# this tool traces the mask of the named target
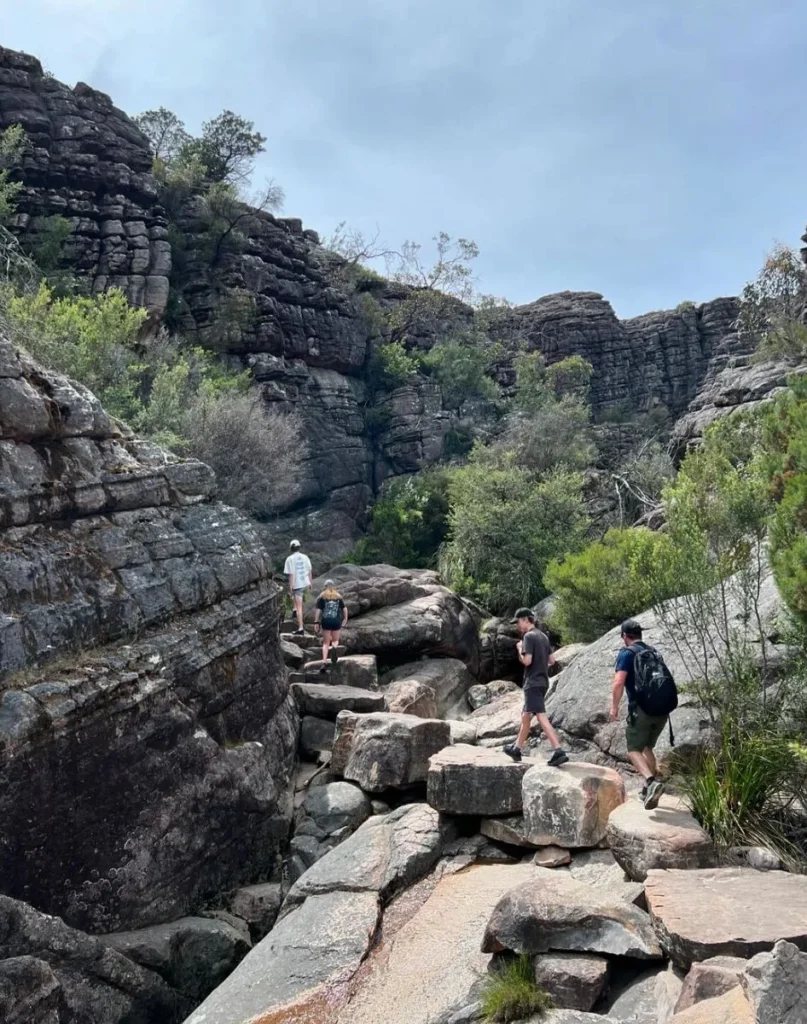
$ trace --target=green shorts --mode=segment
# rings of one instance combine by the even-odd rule
[[[640,752],[646,749],[653,749],[668,721],[668,716],[651,716],[647,714],[640,708],[637,707],[629,711],[626,730],[627,748],[628,752]]]

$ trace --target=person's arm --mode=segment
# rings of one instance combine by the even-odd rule
[[[289,594],[293,596],[294,584],[294,573],[289,573],[288,578]]]
[[[623,695],[628,674],[626,670],[618,670],[615,673],[612,685],[612,701],[610,715],[611,720],[617,721],[619,717],[619,706]]]
[[[322,599],[321,598],[317,600],[315,605],[314,620],[314,626],[315,632],[318,632],[320,628],[320,623],[322,604]]]
[[[310,559],[309,560],[306,556],[308,575],[307,587],[311,587],[313,582],[312,573],[312,567]]]
[[[347,605],[342,601],[342,628],[347,624],[349,614],[348,612]]]
[[[525,641],[519,641],[517,645],[517,649],[520,662],[527,668],[531,665],[533,658],[533,653],[532,649],[533,643],[531,637],[526,643],[527,650],[525,652]]]

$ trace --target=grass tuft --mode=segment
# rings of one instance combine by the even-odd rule
[[[531,960],[526,954],[504,963],[495,973],[489,974],[480,997],[484,1024],[507,1024],[525,1019],[533,1015],[544,1012],[552,1007],[552,1002],[547,993],[537,985]]]

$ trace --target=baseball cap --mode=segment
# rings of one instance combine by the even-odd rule
[[[634,620],[630,619],[623,622],[621,626],[621,635],[625,635],[637,637],[641,637],[643,632],[641,624]]]
[[[525,607],[517,609],[517,610],[511,620],[510,619],[511,624],[515,623],[520,619],[528,619],[534,622],[535,620],[535,616],[531,608]]]
[[[336,586],[334,580],[330,579],[326,579],[323,585],[327,588]]]
[[[295,539],[290,542],[290,549],[294,550],[301,547],[300,541]]]

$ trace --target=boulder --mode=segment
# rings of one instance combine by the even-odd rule
[[[514,741],[518,734],[523,704],[523,694],[520,689],[492,700],[471,713],[468,719],[477,729],[477,742],[481,745],[489,747],[502,747],[505,743]]]
[[[316,862],[292,887],[288,894],[281,913],[284,917],[289,911],[310,897],[339,890],[370,891],[379,894],[384,901],[422,876],[436,863],[444,846],[453,836],[450,827],[441,821],[438,813],[423,803],[402,806],[387,814],[371,817],[347,839]]]
[[[27,956],[0,960],[0,1020],[7,1024],[61,1024],[62,1018],[60,1010],[62,1003],[60,982],[46,961]]]
[[[438,717],[434,689],[415,679],[401,679],[385,688],[384,697],[387,712],[408,714],[423,718],[434,719]]]
[[[215,991],[187,1018],[186,1024],[239,1024],[252,1019],[274,1022],[323,1018],[326,998],[335,983],[348,981],[358,968],[370,948],[377,927],[379,912],[378,895],[372,891],[332,891],[319,895],[313,895],[300,907],[280,921]]]
[[[648,915],[635,906],[611,895],[606,891],[575,880],[566,872],[535,867],[536,878],[505,895],[498,903],[487,924],[482,947],[485,952],[511,951],[533,954],[554,951],[574,951],[633,957],[639,959],[659,959],[661,951]]]
[[[676,1012],[669,1020],[669,1024],[756,1024],[754,1013],[743,992],[742,988],[738,986],[720,996],[702,1001],[680,1012]]]
[[[678,870],[650,870],[644,883],[647,904],[660,941],[668,956],[681,967],[687,968],[694,962],[721,955],[749,958],[759,952],[770,951],[778,939],[786,939],[807,950],[807,876],[776,872],[756,872],[752,868],[729,868]]]
[[[430,757],[450,744],[450,728],[446,722],[401,714],[380,713],[363,715],[341,712],[336,720],[336,734],[332,754],[331,771],[359,784],[366,792],[377,793],[390,788],[403,788],[426,779]]]
[[[747,850],[746,859],[748,866],[760,871],[775,870],[779,870],[783,869],[783,863],[780,857],[770,850],[764,847],[756,846]]]
[[[480,747],[460,744],[448,747],[432,757],[429,763],[427,786],[427,801],[436,809],[446,814],[483,816],[510,815],[520,812],[522,804],[521,782],[523,777],[530,769],[529,761],[515,762],[502,752]]]
[[[555,868],[565,866],[570,864],[572,859],[570,851],[554,845],[550,845],[541,848],[536,851],[533,857],[533,863],[539,866],[547,868]]]
[[[518,815],[508,817],[488,818],[483,819],[480,825],[480,833],[496,841],[511,845],[529,848],[535,847],[526,836],[523,816]]]
[[[486,684],[476,684],[469,689],[467,695],[468,702],[473,710],[477,709],[506,694],[515,692],[520,689],[515,682],[507,680],[494,680]]]
[[[612,757],[627,761],[624,721],[610,722],[610,687],[602,682],[612,677],[616,655],[622,644],[618,626],[598,640],[588,646],[557,678],[547,700],[547,709],[555,727],[574,737],[591,742]],[[700,749],[711,737],[711,727],[707,717],[691,703],[693,698],[682,695],[680,705],[672,717],[676,743],[675,750],[681,755]],[[698,668],[680,653],[656,613],[648,610],[636,616],[643,626],[645,641],[659,649],[680,686],[691,681],[691,673]],[[769,624],[773,635],[775,621],[782,609],[781,599],[772,578],[768,575],[763,584],[760,607],[763,624]],[[672,752],[665,729],[655,750],[662,761]],[[741,626],[742,609],[731,607],[728,612],[735,625]]]
[[[303,811],[327,837],[341,829],[348,828],[352,832],[371,816],[372,808],[369,799],[361,789],[347,782],[336,782],[310,789],[303,803]]]
[[[476,613],[457,596],[445,588],[433,585],[429,593],[393,607],[378,608],[351,620],[349,629],[343,634],[346,647],[351,652],[369,652],[388,663],[421,654],[433,657],[454,658],[464,663],[472,674],[477,670],[479,661],[478,620]]]
[[[754,1012],[757,1024],[803,1024],[807,1019],[807,955],[791,942],[778,941],[771,952],[758,954],[749,962],[742,979],[743,990]]]
[[[276,920],[282,900],[281,887],[279,883],[264,883],[258,885],[242,888],[235,891],[228,903],[230,911],[248,925],[253,944],[257,943],[270,931]]]
[[[107,934],[99,938],[105,945],[116,950],[138,964],[155,972],[194,1003],[198,1003],[226,978],[249,951],[251,944],[241,932],[222,920],[196,917],[188,917],[173,922],[122,933]]]
[[[480,631],[480,656],[479,677],[484,680],[519,678],[523,675],[523,668],[519,662],[516,647],[520,635],[514,625],[508,619],[492,618],[484,622]]]
[[[305,663],[305,654],[302,648],[290,639],[280,638],[280,650],[285,665],[290,668],[295,670],[301,668]]]
[[[458,744],[475,745],[477,738],[476,728],[473,723],[465,721],[447,720],[449,725],[452,744]]]
[[[527,836],[534,845],[554,844],[568,848],[597,846],[605,836],[608,818],[612,811],[626,800],[623,780],[614,770],[584,763],[569,763],[558,768],[535,764],[525,775],[522,783],[524,823]]]
[[[554,651],[554,667],[558,673],[569,667],[576,658],[580,656],[587,648],[589,644],[581,643],[572,643],[559,648]]]
[[[0,895],[0,1008],[11,1007],[1,1020],[30,1024],[48,1021],[48,1015],[54,1024],[84,1021],[120,1024],[158,1020],[167,1024],[179,1024],[194,1004],[186,996],[170,987],[158,973],[142,967],[100,939],[71,928],[58,918],[43,914],[22,902]],[[29,1018],[20,1016],[27,1005],[31,1012]],[[57,1005],[59,1016],[52,1016]]]
[[[643,972],[634,978],[607,1003],[607,1013],[624,1024],[667,1024],[673,1013],[682,988],[682,979],[676,971],[669,967],[655,967]]]
[[[551,953],[537,956],[534,961],[535,980],[551,997],[555,1007],[587,1011],[592,1009],[605,990],[608,976],[608,962],[606,958],[594,955],[574,953]]]
[[[699,963],[694,963],[685,977],[683,987],[675,1007],[675,1012],[678,1013],[700,1002],[721,996],[740,985],[744,971],[749,962],[739,957],[718,956]]]
[[[611,851],[606,849],[575,850],[570,869],[571,876],[577,880],[607,890],[611,896],[644,906],[644,889],[641,884],[627,880],[624,871],[616,861]]]
[[[299,746],[301,756],[317,761],[330,752],[334,742],[335,726],[333,722],[311,716],[305,716],[302,720],[300,729]]]
[[[301,715],[334,721],[341,710],[346,710],[361,713],[385,710],[385,697],[380,693],[356,687],[335,684],[307,682],[292,684],[291,688]]]
[[[434,693],[437,711],[435,717],[444,718],[465,719],[469,712],[467,696],[475,681],[464,662],[455,658],[424,659],[416,662],[410,662],[393,669],[383,677],[383,683],[387,685],[404,680],[414,680],[430,688]]]
[[[375,656],[371,654],[354,654],[339,658],[335,665],[329,661],[315,660],[309,661],[305,666],[306,681],[315,683],[324,679],[329,684],[372,691],[378,689],[378,670]],[[324,668],[325,672],[320,671]]]
[[[382,563],[366,566],[360,566],[347,563],[330,567],[326,575],[316,578],[312,584],[312,592],[319,593],[324,587],[326,578],[333,579],[348,609],[350,620],[378,609],[400,605],[421,596],[428,595],[435,587],[439,587],[439,576],[435,571],[414,569],[408,570]],[[314,622],[314,606],[306,612],[306,622]]]
[[[630,800],[613,810],[609,818],[606,833],[607,842],[616,860],[630,878],[641,883],[650,869],[679,868],[683,869],[714,867],[717,863],[717,853],[711,839],[698,824],[685,804],[677,798],[664,795],[656,809],[648,812],[638,800]]]

